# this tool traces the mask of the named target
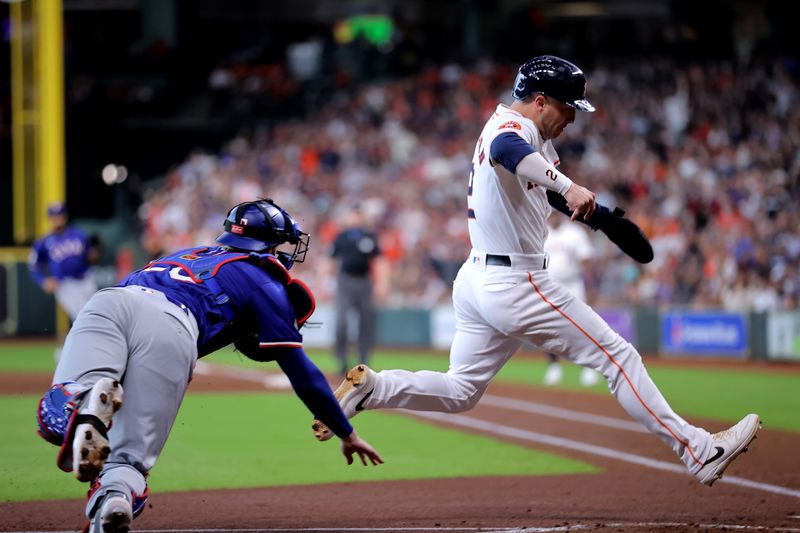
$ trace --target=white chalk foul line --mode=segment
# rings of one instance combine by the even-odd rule
[[[461,415],[403,410],[413,416],[432,419],[483,431],[516,438],[624,461],[655,469],[686,474],[686,469],[682,466],[586,443],[497,424]],[[586,423],[645,433],[648,431],[635,422],[576,411],[538,403],[490,395],[485,395],[481,400],[482,404],[505,408]],[[264,372],[255,370],[232,368],[198,361],[195,372],[208,375],[215,374],[264,383]],[[735,476],[725,476],[715,483],[727,483],[783,495],[800,498],[800,491],[767,483],[758,482]]]
[[[552,533],[594,530],[598,527],[638,531],[644,528],[674,528],[679,531],[689,528],[702,530],[772,532],[800,533],[800,528],[707,523],[703,524],[675,522],[622,522],[618,523],[600,523],[553,526],[504,528],[488,527],[378,527],[348,528],[344,527],[292,528],[242,528],[230,529],[226,528],[156,529],[136,529],[137,533],[297,533],[345,533],[376,532],[393,533],[432,532],[473,533],[477,532],[494,533]],[[76,533],[72,530],[66,531],[18,531],[6,533]]]
[[[655,469],[678,473],[687,474],[686,469],[682,466],[583,442],[530,431],[503,425],[461,415],[432,412],[403,411],[417,417],[425,418],[495,434],[572,450],[599,456],[615,459]],[[800,498],[800,491],[766,483],[758,482],[734,476],[725,476],[715,483],[726,483],[792,497]]]
[[[242,380],[262,384],[265,388],[284,389],[291,389],[291,384],[286,376],[280,372],[267,372],[256,370],[226,366],[198,361],[193,372],[198,375],[219,376]]]
[[[178,529],[135,529],[136,533],[278,533],[282,532],[289,533],[305,533],[368,532],[403,533],[440,531],[458,533],[474,533],[478,532],[493,533],[528,533],[537,531],[550,532],[571,531],[575,528],[582,529],[588,526],[562,526],[538,528],[513,528],[515,529],[484,527],[445,527],[435,526],[431,527],[363,527],[358,528],[336,527],[278,528],[200,528]],[[63,531],[13,531],[5,533],[77,533],[73,530],[65,530]]]
[[[572,410],[535,402],[491,395],[484,395],[480,401],[480,405],[489,405],[495,407],[573,421],[646,434],[650,432],[640,424],[632,421],[579,411]]]
[[[671,522],[633,522],[631,523],[603,523],[590,525],[580,524],[550,528],[544,527],[538,527],[511,529],[500,531],[495,530],[494,533],[545,533],[563,531],[568,532],[586,530],[594,530],[598,526],[611,529],[632,529],[636,531],[645,528],[674,528],[679,531],[686,530],[687,528],[725,531],[735,530],[744,531],[779,532],[795,533],[800,532],[798,528],[726,524],[706,524]]]
[[[194,373],[199,375],[218,376],[234,378],[252,382],[263,383],[266,373],[262,371],[245,369],[198,361],[195,366]]]

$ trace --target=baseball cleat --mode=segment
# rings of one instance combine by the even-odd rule
[[[122,492],[110,491],[104,496],[101,504],[89,524],[88,533],[128,533],[133,519],[133,513],[131,504]]]
[[[710,486],[717,480],[721,478],[725,470],[734,459],[742,453],[747,451],[749,444],[756,438],[756,434],[762,425],[757,414],[747,414],[740,422],[728,429],[712,435],[711,455],[695,475],[701,483]]]
[[[112,416],[122,407],[123,389],[119,382],[110,378],[101,378],[86,395],[78,411],[73,442],[73,469],[78,481],[91,481],[98,476],[111,452],[107,431],[111,424]]]
[[[363,363],[346,372],[346,378],[333,393],[348,420],[352,418],[365,408],[365,403],[373,393],[377,374]],[[318,441],[326,441],[334,436],[333,432],[322,422],[315,419],[311,427]]]

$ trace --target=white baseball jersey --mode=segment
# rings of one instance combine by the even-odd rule
[[[551,211],[544,188],[532,184],[488,159],[492,141],[498,134],[511,131],[520,135],[551,164],[558,164],[558,157],[550,142],[543,142],[534,122],[501,104],[487,123],[477,144],[468,188],[469,228],[473,249],[454,281],[453,302],[456,318],[456,331],[450,353],[450,368],[446,373],[426,371],[384,370],[377,374],[373,393],[360,404],[367,409],[398,408],[427,411],[460,412],[471,408],[477,403],[496,374],[524,343],[600,372],[608,380],[610,390],[627,412],[670,446],[692,473],[698,472],[710,455],[712,439],[709,433],[686,422],[672,410],[646,372],[639,353],[586,304],[563,287],[551,273],[544,256],[544,246],[548,231],[546,221]]]
[[[521,136],[550,163],[557,167],[560,161],[551,141],[543,141],[534,122],[501,103],[485,126],[476,145],[473,161],[473,169],[468,189],[469,232],[473,248],[487,253],[518,254],[542,254],[547,236],[546,221],[551,211],[544,188],[522,179],[495,162],[490,161],[488,165],[482,163],[489,155],[489,149],[494,138],[501,133],[512,132]]]

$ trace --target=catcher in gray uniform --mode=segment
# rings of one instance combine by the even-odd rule
[[[78,480],[92,482],[86,511],[90,533],[127,533],[133,520],[143,509],[149,493],[146,478],[161,452],[176,417],[197,359],[231,343],[246,356],[259,361],[276,361],[290,381],[297,396],[341,438],[341,450],[349,465],[357,453],[363,463],[382,464],[381,456],[357,435],[341,410],[324,376],[303,351],[300,328],[314,311],[314,300],[308,287],[288,273],[293,263],[304,260],[309,239],[287,212],[268,199],[235,205],[224,222],[225,231],[216,239],[219,245],[182,250],[154,261],[113,287],[97,292],[79,314],[69,334],[50,388],[41,399],[37,414],[40,436],[60,447],[57,463],[62,470],[74,472]],[[292,252],[277,251],[277,246],[288,243]]]

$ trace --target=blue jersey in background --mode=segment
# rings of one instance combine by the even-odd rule
[[[53,277],[60,281],[67,278],[83,279],[86,275],[90,265],[88,255],[91,247],[88,236],[82,230],[72,227],[66,227],[63,231],[51,233],[40,239],[34,243],[29,257],[28,265],[32,278],[41,286],[45,277]]]

